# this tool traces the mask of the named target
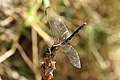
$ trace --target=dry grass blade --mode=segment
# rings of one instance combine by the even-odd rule
[[[52,43],[51,41],[52,41],[51,37],[45,32],[43,31],[37,23],[35,24],[36,23],[32,24],[31,24],[34,30],[37,31],[38,34],[47,42],[49,46],[53,44]],[[51,43],[50,43],[50,42],[51,42]]]
[[[11,49],[6,52],[1,56],[0,57],[0,63],[1,63],[11,56],[15,53],[15,50],[13,49]]]

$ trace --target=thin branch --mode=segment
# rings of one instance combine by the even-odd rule
[[[33,63],[37,68],[38,64],[38,50],[37,43],[38,45],[37,40],[37,35],[36,31],[32,28],[32,53],[33,59]]]
[[[103,58],[94,45],[94,40],[93,39],[94,35],[92,33],[94,32],[92,27],[90,25],[89,27],[90,27],[89,31],[90,31],[89,39],[90,39],[89,41],[89,45],[92,52],[94,56],[98,62],[101,68],[102,69],[106,69],[108,67],[104,59]]]
[[[38,59],[38,48],[37,43],[38,45],[37,41],[38,43],[37,38],[37,33],[32,27],[32,48],[33,62],[33,67],[35,71],[35,74],[36,80],[40,80],[41,79],[39,70],[38,69],[38,64],[39,66]]]
[[[27,64],[34,73],[33,64],[29,58],[27,56],[22,47],[18,44],[17,47],[19,51],[21,56],[23,59]]]

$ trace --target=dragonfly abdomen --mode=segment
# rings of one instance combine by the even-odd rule
[[[61,43],[64,44],[68,43],[68,41],[70,41],[75,35],[76,34],[80,31],[78,30],[81,30],[86,24],[87,23],[83,23],[76,31],[65,40]]]

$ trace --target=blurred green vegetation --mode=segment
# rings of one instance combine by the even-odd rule
[[[71,45],[78,51],[82,66],[81,70],[74,67],[73,67],[68,58],[65,54],[61,53],[57,53],[56,57],[55,55],[56,67],[54,74],[55,80],[120,80],[120,23],[120,1],[118,0],[63,0],[0,0],[0,80],[41,80],[41,69],[40,67],[44,57],[45,57],[45,50],[47,47],[52,45],[52,37],[48,34],[50,34],[49,26],[45,16],[44,11],[47,6],[51,6],[54,10],[62,19],[66,25],[70,33],[74,32],[79,26],[85,22],[87,22],[87,26],[84,27],[70,42]]]

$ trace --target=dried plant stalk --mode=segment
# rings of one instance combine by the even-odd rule
[[[42,67],[41,65],[43,74],[42,80],[53,80],[54,79],[53,75],[53,71],[57,68],[55,68],[55,63],[57,63],[50,58],[45,58],[43,63],[42,61]]]

